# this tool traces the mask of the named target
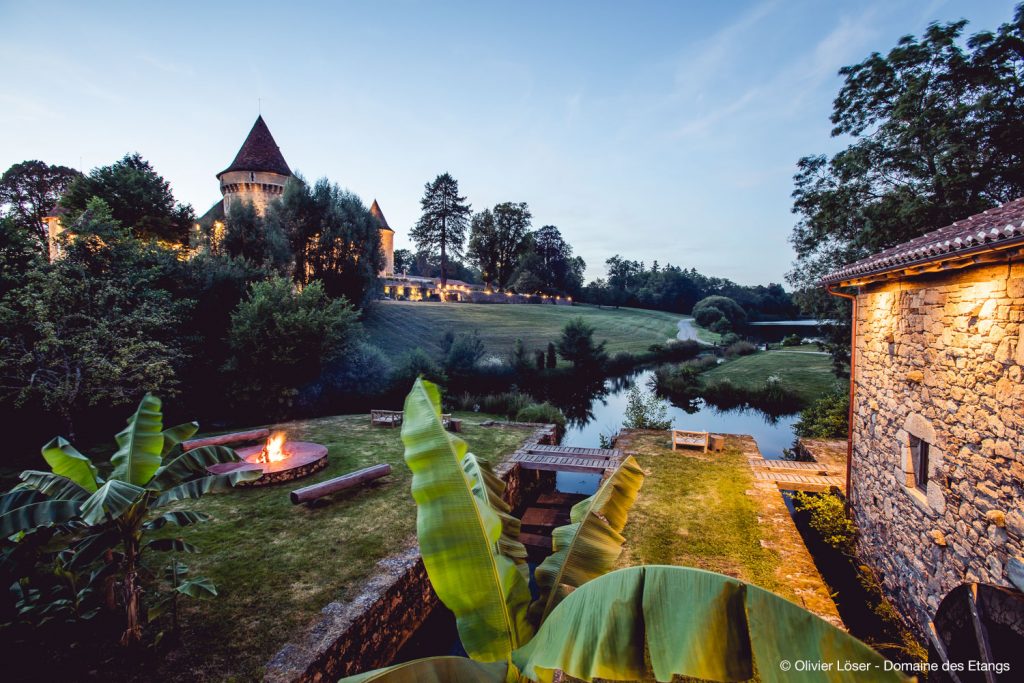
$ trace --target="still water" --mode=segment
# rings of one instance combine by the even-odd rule
[[[799,414],[774,418],[757,409],[745,408],[721,410],[697,400],[694,413],[681,407],[669,404],[668,414],[674,428],[730,434],[748,434],[754,438],[765,458],[778,459],[783,457],[783,449],[792,447],[794,439],[793,426]],[[637,383],[650,390],[653,371],[645,370],[630,376],[605,379],[603,390],[595,392],[586,410],[572,411],[567,429],[562,441],[563,446],[600,447],[600,435],[610,436],[621,428],[625,412],[628,391]],[[569,473],[558,473],[556,486],[560,491],[578,493],[592,493],[596,486],[598,476]]]

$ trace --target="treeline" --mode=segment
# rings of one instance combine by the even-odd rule
[[[747,321],[788,319],[800,313],[791,295],[779,284],[748,286],[739,285],[727,279],[705,276],[692,268],[686,269],[669,264],[662,266],[656,261],[648,268],[643,262],[626,259],[616,255],[606,260],[607,276],[591,282],[583,289],[582,300],[594,304],[613,306],[626,306],[690,314],[697,303],[708,297],[715,296],[727,297],[737,303],[745,311]]]

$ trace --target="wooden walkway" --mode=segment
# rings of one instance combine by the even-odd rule
[[[774,483],[779,489],[815,492],[827,491],[834,487],[845,490],[845,479],[843,473],[823,463],[765,459],[761,457],[748,457],[756,481]]]
[[[607,449],[531,444],[513,454],[510,461],[526,469],[604,474],[607,469],[617,466],[622,460],[622,452],[617,449]]]

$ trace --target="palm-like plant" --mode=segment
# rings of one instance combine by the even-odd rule
[[[500,498],[504,485],[460,440],[443,429],[437,387],[418,379],[406,401],[402,435],[413,476],[412,491],[418,507],[417,529],[421,553],[431,582],[441,601],[455,613],[459,636],[470,658],[442,657],[423,659],[343,679],[350,682],[377,681],[388,683],[459,681],[506,683],[517,681],[551,681],[558,670],[578,679],[638,680],[650,675],[667,682],[676,674],[718,681],[749,680],[756,672],[763,681],[811,680],[821,674],[781,669],[780,662],[803,660],[864,664],[876,680],[901,680],[901,675],[884,669],[884,658],[861,642],[779,596],[727,576],[684,567],[642,566],[608,573],[620,553],[626,516],[642,484],[643,473],[630,457],[593,496],[573,507],[570,525],[555,530],[552,554],[535,572],[542,596],[531,603],[524,547],[518,542],[519,522]]]
[[[121,641],[126,645],[141,639],[139,568],[143,549],[188,552],[196,549],[178,538],[159,538],[143,543],[144,533],[169,525],[188,526],[208,519],[205,514],[189,511],[157,511],[169,503],[231,489],[235,483],[259,476],[259,471],[212,475],[206,469],[213,464],[239,461],[238,455],[230,448],[214,446],[183,452],[179,444],[199,430],[196,422],[163,429],[161,401],[148,393],[116,438],[118,449],[111,459],[113,469],[105,481],[94,464],[60,436],[43,446],[42,454],[52,471],[24,471],[20,476],[22,483],[0,498],[0,539],[43,527],[63,526],[75,534],[70,561],[83,566],[120,545],[120,597],[125,611],[126,628]],[[175,585],[177,591],[188,595],[217,594],[209,581],[198,577]]]

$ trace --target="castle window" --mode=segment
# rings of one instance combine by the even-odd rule
[[[913,486],[922,491],[926,491],[928,480],[928,473],[930,444],[926,441],[920,438],[914,436],[910,436],[910,451],[913,479]]]
[[[250,181],[253,182],[255,181],[255,176],[254,172],[250,172]]]

